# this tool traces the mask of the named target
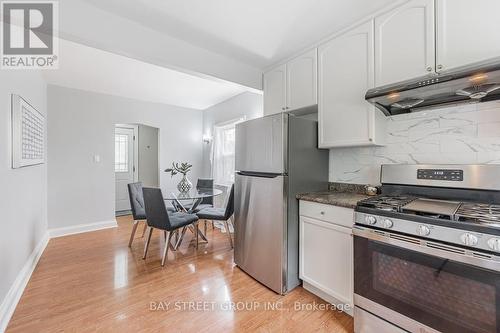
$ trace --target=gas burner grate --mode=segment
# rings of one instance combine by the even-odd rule
[[[380,195],[375,197],[364,199],[357,204],[364,207],[374,208],[389,211],[395,211],[397,212],[401,210],[401,207],[412,201],[417,198],[410,196],[396,196]]]
[[[455,220],[459,221],[474,222],[482,223],[487,224],[494,226],[500,227],[500,205],[491,204],[473,203],[462,203],[458,209],[455,214]]]

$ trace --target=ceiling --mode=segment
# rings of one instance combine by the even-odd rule
[[[203,110],[239,94],[250,90],[245,87],[225,81],[196,76],[154,65],[123,56],[61,39],[59,43],[59,70],[46,70],[43,74],[47,83],[61,86],[147,101]]]
[[[170,36],[228,56],[255,67],[264,68],[284,59],[381,8],[397,0],[233,0],[83,0],[94,7],[120,16]]]

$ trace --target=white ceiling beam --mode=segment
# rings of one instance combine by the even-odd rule
[[[59,1],[60,32],[59,33],[62,38],[160,66],[207,78],[226,80],[258,90],[262,90],[262,71],[258,69],[225,56],[193,45],[158,32],[127,19],[99,9],[80,0]]]

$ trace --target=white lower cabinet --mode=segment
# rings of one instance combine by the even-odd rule
[[[300,206],[300,234],[299,247],[300,251],[299,262],[299,274],[304,283],[304,288],[312,292],[330,303],[343,306],[348,305],[341,310],[352,315],[353,307],[353,240],[352,236],[353,214],[352,209],[301,201]]]

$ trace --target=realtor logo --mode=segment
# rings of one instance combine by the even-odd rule
[[[2,69],[54,69],[58,68],[58,39],[55,34],[58,28],[58,3],[55,1],[1,1],[1,7],[2,29],[1,35],[2,39],[1,66]]]

